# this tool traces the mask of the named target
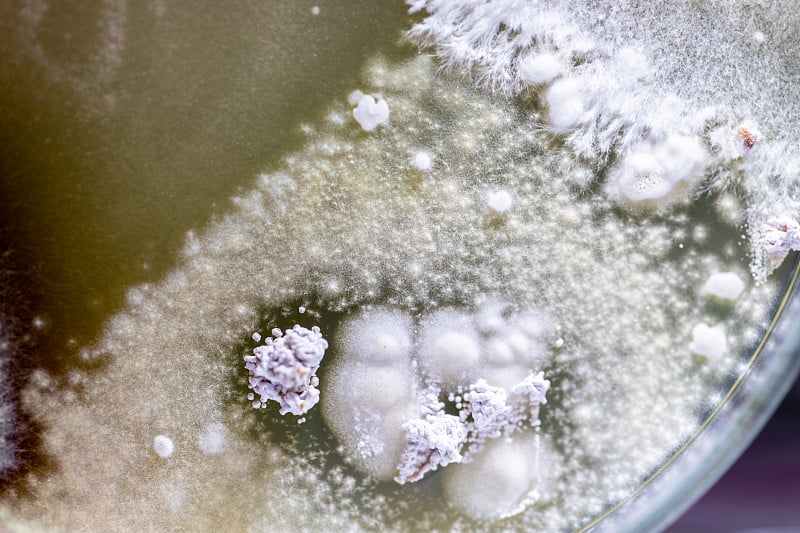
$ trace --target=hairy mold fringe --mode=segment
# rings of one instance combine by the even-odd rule
[[[765,260],[763,228],[776,214],[798,220],[797,191],[800,180],[800,154],[788,141],[798,134],[798,122],[776,103],[774,132],[765,138],[742,126],[751,108],[764,114],[764,102],[753,101],[748,79],[727,79],[712,76],[688,85],[652,69],[649,62],[667,56],[673,61],[692,50],[684,46],[685,33],[694,31],[694,46],[704,46],[716,58],[722,46],[736,47],[723,60],[735,62],[736,54],[754,54],[746,42],[726,41],[724,36],[709,37],[702,35],[702,25],[693,21],[665,33],[663,19],[686,8],[670,4],[662,9],[645,6],[586,4],[578,1],[496,0],[407,0],[410,13],[428,12],[407,34],[407,39],[431,51],[444,68],[464,70],[477,84],[507,97],[535,91],[547,109],[550,132],[562,137],[577,157],[599,168],[611,159],[621,160],[644,143],[657,144],[671,135],[701,136],[709,152],[708,171],[697,183],[707,180],[703,192],[732,189],[745,202],[752,260],[751,273],[756,280],[764,280],[776,266]],[[653,26],[653,41],[643,45],[630,36],[604,35],[596,11],[637,28]],[[743,8],[710,6],[717,16],[734,24],[752,15]],[[526,66],[533,58],[545,56],[561,64],[534,71],[534,83],[526,79]],[[769,17],[785,9],[777,4],[762,10],[760,22],[770,24]],[[775,46],[786,48],[785,35],[774,31]],[[687,56],[680,64],[689,73],[696,58]],[[759,47],[766,37],[758,31],[752,41]],[[741,76],[739,67],[732,74],[722,69],[724,76]],[[747,139],[734,139],[736,133],[744,131]],[[717,138],[707,133],[715,125]],[[709,92],[720,100],[709,102]],[[780,129],[781,122],[790,124],[791,128]],[[792,17],[788,24],[796,25],[799,21]],[[788,98],[783,93],[771,98]],[[607,26],[614,29],[615,20]]]

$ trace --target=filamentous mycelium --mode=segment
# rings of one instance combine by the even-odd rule
[[[735,232],[722,230],[711,240],[709,223],[680,203],[656,217],[630,216],[604,193],[586,194],[585,183],[594,170],[554,141],[541,111],[467,88],[460,80],[438,75],[432,59],[422,56],[404,65],[373,60],[363,83],[364,90],[381,94],[392,111],[390,121],[366,133],[354,119],[344,94],[308,133],[306,147],[286,157],[282,167],[258,176],[250,190],[235,198],[228,214],[189,234],[177,265],[161,282],[131,288],[125,308],[109,319],[98,341],[81,352],[100,367],[65,381],[37,371],[23,395],[25,406],[43,427],[43,446],[58,468],[28,477],[29,497],[6,497],[3,514],[38,528],[126,530],[249,530],[444,529],[481,530],[500,513],[508,530],[551,531],[569,528],[621,498],[696,428],[698,412],[711,401],[716,387],[740,365],[737,354],[759,336],[775,289],[769,284],[749,286],[732,305],[712,317],[699,290],[713,272],[745,274]],[[541,430],[507,444],[495,440],[474,467],[453,465],[427,476],[420,491],[379,482],[342,464],[334,437],[322,429],[315,437],[293,438],[301,426],[284,427],[247,403],[242,355],[253,348],[252,332],[262,327],[262,311],[303,303],[305,317],[358,312],[380,343],[365,342],[351,329],[341,333],[374,366],[397,367],[399,405],[412,394],[404,387],[409,373],[421,371],[407,357],[422,348],[408,327],[421,316],[468,316],[478,331],[492,331],[498,317],[478,312],[493,298],[512,306],[497,313],[509,324],[533,308],[539,318],[521,323],[550,325],[492,345],[491,333],[480,355],[499,367],[516,357],[513,347],[535,339],[540,351],[530,351],[552,384],[541,413]],[[723,326],[727,348],[710,363],[692,355],[693,328],[702,322]],[[486,189],[508,191],[514,206],[499,218],[486,207]],[[498,471],[485,487],[475,481],[498,460],[531,472]],[[158,436],[168,436],[174,447],[166,459],[152,452]],[[434,163],[421,172],[410,156],[421,151]],[[445,321],[421,334],[427,343],[435,340]],[[535,478],[537,495],[533,506],[525,496]],[[365,390],[361,397],[381,401],[380,392]],[[498,499],[497,493],[521,502],[518,508]],[[334,348],[321,367],[342,357]],[[534,461],[530,446],[548,450]],[[461,375],[442,369],[443,381]],[[395,425],[402,441],[402,415]],[[506,492],[482,493],[500,485]]]
[[[411,39],[429,49],[448,66],[467,73],[481,85],[506,94],[540,98],[545,103],[547,127],[562,138],[577,156],[603,163],[611,154],[619,160],[610,174],[607,191],[623,201],[651,208],[675,199],[676,185],[695,179],[703,168],[713,167],[714,181],[706,187],[715,190],[733,189],[746,200],[752,275],[760,282],[776,267],[770,237],[780,216],[796,222],[800,216],[797,190],[800,185],[800,154],[796,140],[800,134],[800,104],[796,80],[799,66],[794,51],[799,22],[792,2],[784,0],[765,5],[724,2],[687,3],[679,0],[654,3],[582,0],[533,1],[523,0],[407,0],[411,12],[426,14],[409,32]],[[662,150],[672,142],[674,149]]]

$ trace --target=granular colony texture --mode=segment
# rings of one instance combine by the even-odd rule
[[[60,376],[36,370],[22,393],[22,405],[42,427],[42,447],[55,466],[27,474],[24,492],[7,492],[0,503],[0,517],[11,530],[170,531],[238,530],[247,531],[570,531],[624,498],[697,430],[766,328],[778,290],[766,266],[761,234],[781,253],[795,248],[791,178],[773,165],[769,179],[758,177],[770,154],[747,158],[791,126],[776,121],[773,131],[759,108],[735,108],[718,121],[677,112],[666,122],[643,112],[658,96],[626,106],[610,95],[625,90],[636,96],[662,84],[648,77],[673,52],[670,48],[637,50],[609,7],[606,26],[577,9],[567,22],[561,3],[413,2],[420,16],[409,37],[434,54],[408,54],[404,60],[372,57],[359,87],[339,96],[318,120],[304,126],[305,144],[235,197],[227,213],[187,234],[182,252],[163,280],[130,288],[123,309],[109,318],[95,342],[80,349],[85,368]],[[780,223],[765,231],[768,180],[780,181]],[[758,144],[738,148],[748,138],[737,132],[749,112],[758,123]],[[608,64],[626,71],[609,86],[597,80]],[[724,107],[731,95],[700,85]],[[517,12],[530,14],[531,28],[522,27]],[[688,110],[696,93],[682,94],[675,88]],[[765,20],[761,36],[776,37]]]

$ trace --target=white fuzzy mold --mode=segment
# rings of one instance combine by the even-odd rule
[[[555,133],[565,133],[576,127],[587,119],[586,115],[589,108],[588,94],[581,80],[574,77],[559,79],[549,87],[545,94],[545,100],[548,107],[548,118],[550,126]]]
[[[495,519],[513,514],[524,506],[526,501],[534,500],[538,480],[541,476],[536,437],[516,438],[512,441],[498,440],[487,444],[485,449],[475,455],[473,462],[467,464],[455,465],[445,470],[443,481],[444,492],[449,502],[465,515],[478,519]]]
[[[532,54],[523,60],[520,65],[520,75],[521,79],[530,84],[544,84],[549,83],[556,79],[564,70],[563,60],[556,54],[551,52],[544,52],[536,54]]]
[[[379,480],[388,481],[395,477],[404,447],[404,435],[403,424],[418,417],[419,410],[414,401],[415,378],[411,368],[411,334],[413,322],[410,316],[400,311],[384,308],[364,309],[344,322],[336,338],[339,359],[322,387],[325,399],[322,410],[326,423],[342,446],[345,459],[367,475]]]
[[[372,364],[389,364],[396,362],[403,364],[407,362],[411,351],[412,343],[411,337],[413,326],[413,319],[407,314],[394,309],[378,307],[363,310],[343,323],[337,336],[337,345],[342,352],[350,354],[356,358]]]

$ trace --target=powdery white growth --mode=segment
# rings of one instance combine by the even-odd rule
[[[480,443],[487,439],[496,438],[504,434],[511,434],[523,423],[527,422],[534,427],[539,425],[538,417],[540,405],[546,403],[546,395],[551,383],[544,378],[544,374],[540,372],[535,374],[531,373],[523,380],[510,388],[510,394],[505,388],[492,386],[482,379],[471,385],[463,397],[465,406],[460,412],[462,420],[472,419],[468,424],[471,442]]]
[[[376,307],[363,310],[349,318],[343,323],[337,336],[337,341],[341,350],[371,364],[389,364],[395,362],[405,362],[410,354],[412,342],[411,337],[413,326],[412,318],[408,314],[394,309],[382,307]]]
[[[536,495],[537,481],[544,473],[539,464],[538,436],[516,437],[512,440],[500,439],[487,444],[484,449],[475,455],[471,463],[453,466],[445,470],[443,478],[443,489],[448,501],[464,514],[477,519],[490,519],[508,516],[520,511],[526,502],[535,501]]]
[[[411,164],[413,168],[422,172],[427,172],[431,170],[433,166],[433,158],[428,152],[424,151],[417,151],[412,155]]]
[[[344,457],[361,471],[379,480],[395,479],[398,483],[414,482],[439,467],[462,460],[462,447],[469,442],[468,453],[480,449],[485,440],[511,434],[526,423],[537,427],[539,407],[549,386],[542,373],[531,374],[529,369],[534,363],[541,364],[548,348],[544,338],[553,330],[552,324],[540,313],[533,311],[511,313],[506,304],[492,300],[483,302],[473,314],[456,308],[444,308],[419,319],[419,334],[413,343],[414,322],[409,314],[386,307],[366,308],[346,320],[335,338],[340,358],[326,381],[323,416],[342,446]],[[494,376],[497,371],[511,371],[501,379],[491,382],[509,386],[508,391],[481,378],[454,404],[459,416],[445,415],[444,406],[438,399],[443,392],[462,391],[478,372]],[[417,373],[411,359],[415,346],[423,374]]]
[[[508,398],[505,389],[488,385],[485,380],[481,379],[476,383],[470,386],[468,391],[464,396],[464,401],[468,404],[468,408],[463,411],[465,417],[471,414],[472,418],[472,428],[479,438],[494,438],[500,436],[502,430],[508,425],[511,414],[511,408],[507,403]]]
[[[422,416],[404,423],[405,442],[395,481],[401,484],[420,480],[427,473],[452,463],[471,461],[473,455],[481,451],[486,440],[514,434],[527,422],[532,428],[539,425],[539,406],[547,401],[545,397],[550,385],[541,372],[530,375],[510,389],[510,395],[503,387],[490,386],[483,378],[471,385],[456,404],[458,416],[444,414],[444,405],[437,400],[441,392],[437,386],[430,387],[418,397]]]
[[[722,324],[712,327],[700,322],[692,330],[692,340],[689,346],[691,352],[709,359],[716,359],[726,354],[728,350],[725,330]]]
[[[728,301],[734,301],[740,296],[745,287],[744,281],[736,274],[732,272],[720,272],[712,274],[700,289],[700,294],[721,300]]]
[[[157,435],[153,441],[153,450],[159,457],[164,458],[168,458],[174,453],[175,447],[172,439],[165,435]]]
[[[541,371],[535,374],[530,374],[520,383],[511,388],[511,396],[515,401],[520,402],[528,408],[536,409],[534,416],[538,416],[538,406],[547,403],[546,394],[550,386],[550,381],[543,378],[545,374]]]
[[[273,330],[274,338],[267,338],[265,345],[254,348],[253,355],[244,357],[246,367],[249,373],[249,387],[260,396],[260,400],[254,400],[253,407],[260,408],[270,400],[279,402],[281,415],[291,412],[296,415],[303,414],[316,405],[319,400],[318,380],[316,372],[328,346],[327,341],[323,338],[319,328],[315,326],[310,330],[296,324],[293,328],[285,330],[285,336]]]
[[[435,414],[430,414],[421,419],[415,419],[404,423],[402,427],[405,433],[405,446],[398,467],[398,475],[394,478],[397,483],[402,484],[418,481],[427,473],[449,464],[461,462],[462,458],[460,449],[464,442],[467,434],[465,426],[458,417],[440,412]]]
[[[207,425],[198,437],[198,444],[203,453],[210,455],[214,455],[222,453],[227,450],[228,430],[222,423],[216,422]]]
[[[389,118],[389,109],[388,104],[382,96],[378,95],[369,95],[361,94],[356,107],[353,111],[353,116],[363,130],[368,132],[373,130],[378,126],[387,122]]]

